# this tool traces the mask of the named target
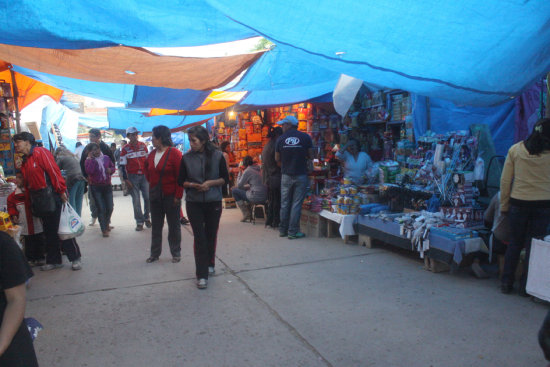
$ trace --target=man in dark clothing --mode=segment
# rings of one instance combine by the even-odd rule
[[[108,156],[115,165],[116,163],[113,153],[109,146],[101,140],[101,133],[99,129],[92,128],[94,129],[89,130],[89,139],[90,143],[95,143],[99,145],[100,149],[103,154]],[[90,221],[89,225],[94,225],[97,219],[98,215],[98,211],[90,191],[88,191],[88,195],[90,207],[91,215],[92,217]],[[88,157],[89,149],[89,143],[84,149],[80,161],[80,165],[83,175],[87,180],[87,176],[85,168],[85,162]]]
[[[295,239],[305,237],[304,233],[300,232],[300,225],[301,209],[306,193],[309,182],[307,176],[309,169],[310,160],[313,156],[312,143],[310,136],[297,130],[298,120],[293,116],[289,116],[278,122],[283,128],[283,134],[277,139],[275,158],[281,165],[282,176],[281,183],[281,200],[280,223],[279,227],[280,237],[288,236],[289,239]]]

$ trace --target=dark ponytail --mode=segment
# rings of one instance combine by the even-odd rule
[[[550,150],[550,118],[543,118],[538,121],[535,125],[531,134],[524,142],[526,148],[530,155],[538,155],[545,151]]]

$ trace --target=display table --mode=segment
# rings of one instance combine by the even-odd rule
[[[327,210],[322,210],[319,214],[319,216],[327,220],[335,223],[339,225],[339,233],[342,238],[347,244],[349,241],[349,237],[356,235],[354,225],[357,219],[357,215],[345,215],[331,212]],[[332,225],[329,223],[327,223],[327,237],[332,237]]]
[[[449,264],[454,263],[458,265],[462,263],[463,258],[467,254],[480,251],[488,253],[488,249],[483,239],[478,237],[459,240],[454,240],[430,232],[429,237],[429,248],[427,255],[429,258]],[[358,216],[357,221],[357,230],[360,236],[359,243],[364,244],[368,247],[372,247],[372,238],[394,246],[415,251],[412,247],[411,240],[400,234],[400,225],[392,221],[385,221],[379,218],[372,218],[365,216]]]

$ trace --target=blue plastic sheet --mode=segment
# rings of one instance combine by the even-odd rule
[[[0,24],[0,43],[34,47],[69,49],[78,49],[111,46],[121,44],[130,46],[147,47],[194,46],[225,42],[254,37],[256,32],[234,22],[201,0],[165,0],[161,2],[145,0],[106,0],[98,1],[78,0],[70,1],[64,0],[52,2],[51,0],[19,0],[17,1],[3,1],[0,10],[2,17]]]
[[[462,105],[486,106],[501,103],[516,95],[550,69],[550,4],[549,0],[513,1],[489,0],[485,1],[469,0],[460,1],[448,0],[426,1],[392,0],[367,1],[345,0],[336,2],[328,0],[284,0],[267,2],[252,0],[208,0],[208,2],[232,19],[273,41],[283,51],[290,48],[299,52],[299,57],[326,69],[349,75],[370,83],[411,91],[422,95],[450,100]]]
[[[153,127],[160,125],[164,125],[171,129],[176,129],[210,119],[220,114],[220,113],[205,115],[179,116],[165,115],[148,117],[144,113],[148,112],[148,110],[133,110],[121,108],[108,108],[108,115],[109,125],[111,129],[125,129],[130,126],[134,126],[141,132],[145,132],[152,131]]]
[[[135,88],[133,100],[128,106],[134,108],[155,108],[172,109],[192,111],[199,107],[212,91],[199,91],[191,89],[181,89],[161,88],[142,86],[136,86]]]
[[[53,148],[57,148],[56,140],[52,132],[52,126],[57,125],[61,134],[63,144],[69,149],[73,151],[77,140],[78,120],[79,117],[77,113],[68,109],[64,105],[52,102],[47,105],[42,111],[42,118],[40,128],[40,133],[43,139],[43,146],[48,149]],[[50,147],[49,141],[51,140],[54,146]]]
[[[253,91],[278,90],[278,89],[289,90],[293,88],[302,88],[322,82],[334,81],[335,86],[340,76],[340,73],[328,70],[301,59],[297,57],[297,52],[291,49],[282,50],[278,46],[266,52],[253,66],[251,66],[239,82],[233,87],[228,90],[233,91]]]
[[[190,89],[177,89],[130,85],[126,84],[96,82],[65,77],[48,74],[17,66],[13,66],[13,70],[27,76],[66,91],[85,96],[114,102],[123,103],[133,108],[159,108],[185,110],[193,110],[199,107],[207,96],[210,94],[210,91],[198,91]]]
[[[484,124],[488,125],[492,136],[497,155],[506,155],[509,148],[514,142],[515,114],[515,101],[510,101],[501,105],[493,107],[471,107],[459,106],[447,101],[435,98],[429,98],[429,110],[431,127],[431,131],[437,133],[445,133],[449,131],[464,130],[468,130],[471,124]],[[414,96],[413,101],[413,113],[415,136],[418,137],[424,135],[428,129],[427,124],[427,109],[426,98],[422,97]]]
[[[131,103],[134,95],[134,85],[111,83],[106,83],[82,80],[48,74],[21,67],[13,65],[13,70],[29,77],[40,81],[51,86],[80,95],[120,103]]]
[[[325,95],[333,90],[338,80],[333,80],[328,82],[291,89],[266,90],[254,91],[249,94],[239,103],[243,105],[268,106],[287,105],[302,102]]]

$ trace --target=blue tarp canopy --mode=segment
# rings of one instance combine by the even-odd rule
[[[420,95],[451,101],[456,105],[488,106],[501,104],[518,95],[550,69],[550,2],[545,0],[429,1],[383,0],[375,1],[283,0],[271,2],[244,0],[223,1],[219,0],[169,0],[157,3],[143,0],[110,0],[98,3],[83,1],[59,1],[53,5],[49,0],[24,0],[4,4],[0,12],[5,22],[0,22],[0,43],[23,46],[73,49],[119,45],[150,47],[177,47],[210,44],[261,35],[274,42],[277,47],[262,57],[231,90],[246,90],[250,92],[243,104],[255,106],[264,106],[300,102],[328,93],[342,73],[382,87],[407,90]],[[132,106],[189,109],[181,106],[187,101],[194,107],[202,96],[195,91],[142,90],[128,85],[86,82],[57,79],[52,85],[78,93],[104,99],[122,101]]]
[[[459,1],[449,0],[427,1],[390,0],[368,1],[344,0],[336,2],[328,0],[285,0],[266,2],[251,0],[235,0],[230,2],[219,0],[207,0],[210,4],[234,20],[269,39],[284,51],[293,50],[301,59],[330,70],[389,88],[405,89],[426,96],[447,99],[458,104],[483,106],[501,103],[518,94],[550,69],[550,2],[546,0],[520,1],[489,0],[485,1],[469,0]]]
[[[414,95],[412,102],[414,106],[413,113],[415,136],[424,136],[428,129],[427,120],[428,120],[427,111],[429,107],[430,130],[435,133],[445,133],[449,131],[467,130],[471,124],[484,124],[488,125],[492,135],[495,148],[497,154],[505,156],[509,148],[514,142],[515,118],[515,101],[510,101],[495,107],[484,107],[458,106],[451,102],[435,98],[430,98],[428,105],[425,97]]]
[[[172,115],[165,115],[148,117],[143,114],[149,111],[147,110],[138,110],[110,107],[112,108],[108,108],[108,118],[111,129],[125,129],[130,126],[135,126],[141,133],[144,132],[152,131],[152,128],[158,125],[164,125],[171,129],[182,129],[188,126],[204,121],[204,122],[220,114],[220,113],[205,115],[178,116]]]
[[[22,46],[67,49],[79,49],[122,45],[141,47],[197,46],[232,41],[256,36],[256,32],[234,22],[202,0],[165,0],[161,2],[145,0],[106,0],[97,2],[84,0],[62,0],[54,2],[50,0],[20,0],[16,1],[1,2],[0,43]]]

